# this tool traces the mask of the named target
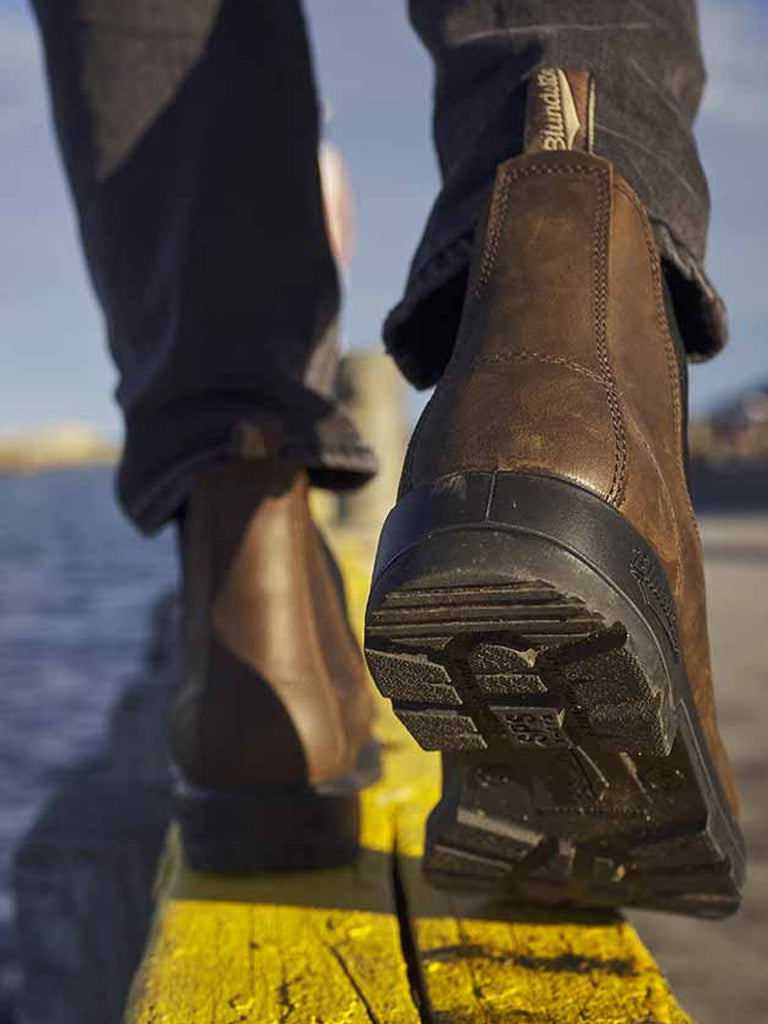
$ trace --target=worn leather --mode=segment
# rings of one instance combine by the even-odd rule
[[[681,649],[701,720],[720,774],[734,810],[738,801],[730,767],[715,721],[701,548],[684,472],[682,395],[679,369],[665,309],[660,263],[644,208],[628,184],[614,174],[610,162],[583,152],[530,154],[500,165],[486,218],[478,233],[461,327],[451,360],[417,427],[406,460],[401,493],[447,474],[463,471],[521,471],[561,478],[588,488],[622,513],[653,547],[667,575],[676,602]]]
[[[309,513],[307,475],[294,469],[250,461],[229,461],[199,473],[185,512],[180,538],[183,573],[183,614],[181,640],[181,682],[172,717],[172,742],[175,757],[189,782],[208,787],[265,786],[276,787],[319,783],[337,779],[352,771],[359,751],[370,736],[372,702],[359,649],[347,621],[340,575]]]

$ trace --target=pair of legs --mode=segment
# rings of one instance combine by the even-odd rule
[[[373,469],[372,461],[334,406],[335,359],[333,323],[339,311],[339,286],[325,230],[317,166],[318,108],[303,18],[298,0],[73,0],[34,0],[45,40],[56,122],[96,289],[106,315],[110,346],[121,375],[118,399],[126,420],[126,450],[119,478],[120,501],[139,528],[152,531],[174,515],[199,467],[237,452],[243,424],[279,420],[278,455],[309,468],[317,482],[335,487],[357,482]],[[413,264],[404,300],[387,320],[386,342],[404,372],[418,387],[435,383],[449,358],[458,328],[471,244],[498,163],[521,151],[526,78],[542,64],[590,68],[600,83],[595,150],[611,160],[645,203],[671,276],[689,352],[709,355],[724,342],[723,311],[702,270],[709,199],[691,130],[704,82],[693,0],[651,0],[619,6],[608,0],[512,0],[465,2],[411,0],[411,19],[436,61],[435,135],[444,182]]]
[[[647,308],[680,331],[688,355],[710,356],[725,343],[725,313],[702,268],[709,201],[691,130],[704,81],[693,0],[583,3],[576,0],[410,0],[410,18],[436,61],[435,134],[444,182],[413,263],[404,298],[387,320],[384,340],[403,372],[416,386],[440,385],[405,468],[399,534],[386,537],[368,620],[371,668],[418,739],[447,751],[447,793],[432,843],[436,874],[493,876],[500,862],[545,872],[526,893],[653,903],[644,886],[621,886],[626,870],[599,830],[579,835],[567,813],[522,827],[534,812],[512,793],[549,778],[550,797],[588,786],[594,814],[615,822],[650,799],[651,778],[621,758],[671,756],[675,708],[686,703],[670,681],[682,659],[689,665],[685,685],[709,694],[705,626],[676,637],[686,586],[703,598],[671,476],[663,453],[680,446],[680,383],[672,384],[670,420],[638,397],[645,349],[671,352],[643,323],[644,307],[623,315],[620,241],[637,230],[610,175],[631,185],[649,231],[650,265],[629,245],[623,274],[648,276]],[[338,280],[324,221],[317,161],[317,103],[301,9],[293,0],[76,0],[35,0],[46,48],[56,121],[97,293],[104,308],[127,428],[118,492],[129,516],[145,532],[179,519],[185,572],[186,670],[174,727],[190,853],[206,864],[209,831],[230,832],[210,866],[246,866],[258,858],[264,835],[231,842],[247,819],[275,820],[270,810],[291,786],[297,811],[271,855],[286,858],[285,839],[317,817],[316,787],[331,787],[319,833],[341,837],[329,861],[353,847],[350,794],[370,772],[369,717],[332,563],[307,514],[306,481],[337,490],[361,484],[374,472],[374,460],[336,403]],[[473,576],[456,548],[430,552],[438,574],[400,556],[421,546],[436,521],[456,527],[434,481],[456,480],[470,515],[478,486],[498,473],[566,480],[598,496],[641,535],[630,555],[655,622],[629,625],[630,613],[559,566],[522,601],[542,617],[536,601],[555,606],[566,629],[525,633],[518,601],[500,595],[494,557],[514,590],[546,576],[548,561],[521,549],[476,552]],[[699,765],[691,751],[704,743],[710,762],[721,757],[714,732],[703,741],[697,732],[670,768],[690,800],[674,814],[658,812],[657,863],[677,831],[696,851],[681,862],[731,878],[736,853],[709,824],[722,810],[723,770]],[[551,117],[552,88],[592,130],[578,154],[552,154],[530,144],[529,90],[542,68],[584,68],[597,84],[597,113],[572,102],[580,87],[561,73],[540,86],[539,116]],[[557,463],[567,437],[601,430],[604,396],[619,457],[607,486],[598,480],[601,443],[584,446],[575,468]],[[638,683],[600,705],[625,725],[574,724],[591,698],[577,696],[588,678]],[[650,456],[668,498],[662,511],[632,496],[632,423],[638,428],[637,465]],[[544,382],[566,412],[557,445],[531,412]],[[499,782],[503,808],[492,811],[473,796],[479,775],[502,766],[517,777]],[[707,771],[721,789],[703,796],[704,827],[680,826]],[[607,882],[568,884],[584,847]],[[568,765],[520,755],[523,733],[535,747],[562,746]],[[566,364],[593,395],[593,406],[548,374]],[[502,845],[465,823],[478,814],[504,821]],[[488,432],[476,419],[490,393],[501,418]],[[434,609],[414,629],[391,610],[430,606]],[[504,689],[501,704],[478,696],[486,676]],[[569,502],[537,494],[509,496],[510,505]],[[585,264],[572,280],[559,237]],[[673,639],[670,652],[659,654],[658,623]],[[468,294],[477,305],[456,338]],[[678,883],[716,903],[706,884]],[[590,309],[567,309],[572,295],[583,295]],[[557,238],[546,233],[553,209],[559,209]],[[570,545],[549,525],[553,551]],[[612,615],[635,647],[619,645]],[[446,445],[438,452],[429,437],[436,429]],[[296,623],[313,627],[297,641]]]

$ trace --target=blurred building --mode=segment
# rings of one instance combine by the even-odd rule
[[[689,430],[689,445],[691,458],[695,461],[725,463],[768,462],[768,378],[760,384],[746,390],[735,398],[717,407],[706,417],[692,421]]]

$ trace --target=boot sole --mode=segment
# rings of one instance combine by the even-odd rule
[[[340,866],[354,862],[359,852],[359,792],[376,782],[380,774],[380,752],[378,743],[371,741],[362,748],[353,773],[343,778],[312,786],[217,788],[203,788],[187,783],[179,769],[175,771],[174,794],[174,816],[179,826],[185,862],[194,870],[220,874],[247,874],[264,871],[307,870]]]
[[[444,751],[444,793],[428,822],[424,868],[430,882],[445,889],[479,891],[535,903],[658,908],[709,918],[726,917],[738,908],[744,876],[744,845],[704,739],[680,651],[674,600],[654,552],[623,517],[599,498],[568,482],[516,473],[465,473],[407,494],[390,514],[382,534],[366,618],[366,656],[373,680],[422,748]]]

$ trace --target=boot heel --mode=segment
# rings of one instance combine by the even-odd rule
[[[378,744],[371,742],[361,751],[354,775],[323,785],[276,788],[209,789],[192,786],[177,775],[174,790],[175,818],[179,825],[185,862],[194,870],[225,874],[243,874],[263,871],[306,870],[351,864],[359,854],[360,790],[377,781],[380,769]]]
[[[301,791],[228,792],[195,789],[182,784],[176,788],[175,799],[176,818],[179,824],[185,861],[194,870],[216,873],[233,874],[275,870],[303,870],[341,865],[352,862],[358,854],[359,808],[358,794],[320,795],[307,790]]]
[[[384,525],[366,618],[366,658],[377,686],[422,748],[446,752],[445,792],[428,826],[426,867],[431,880],[449,887],[506,889],[518,898],[600,905],[626,903],[671,907],[706,916],[723,916],[736,908],[743,869],[743,845],[701,733],[680,651],[674,601],[653,551],[622,516],[588,491],[554,479],[517,474],[466,473],[413,492],[400,501]]]

